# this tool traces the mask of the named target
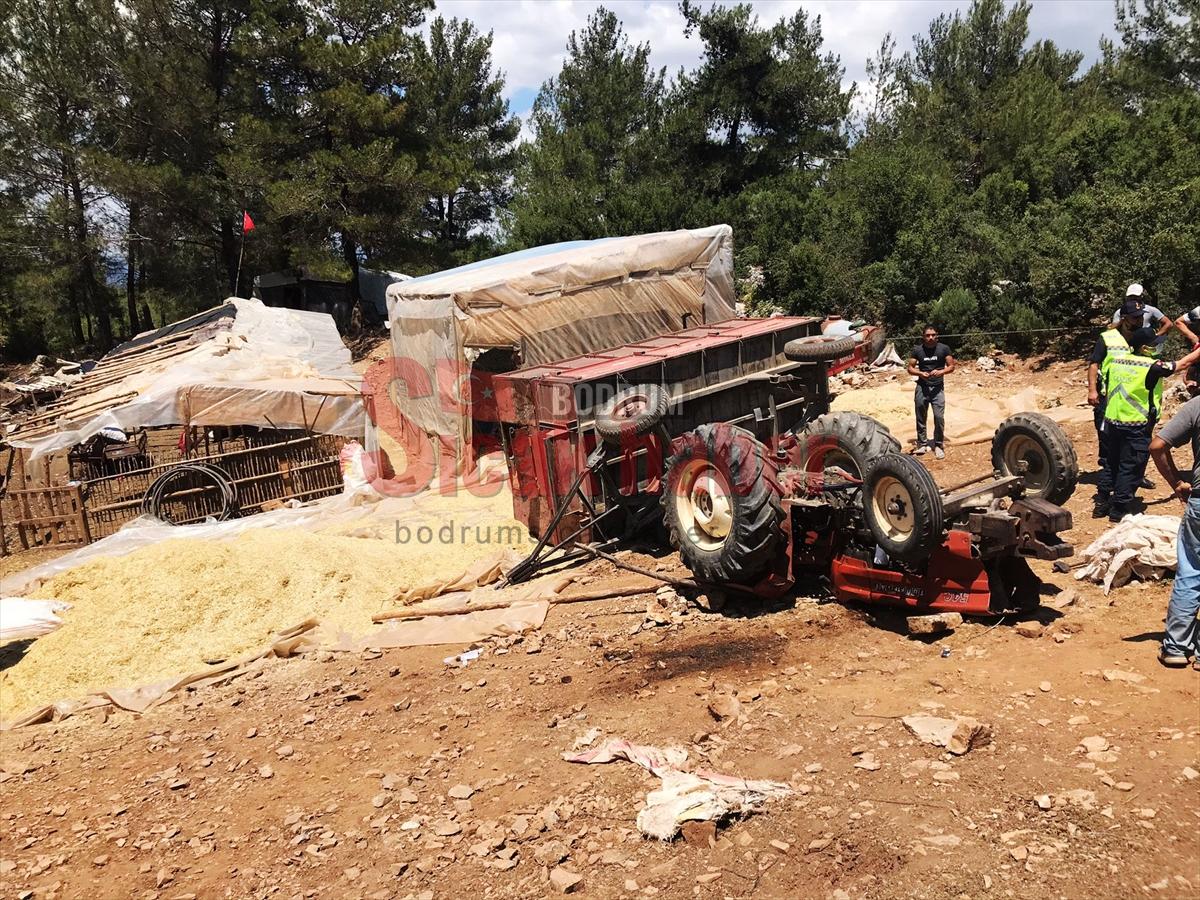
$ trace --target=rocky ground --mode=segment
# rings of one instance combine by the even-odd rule
[[[205,689],[139,717],[91,714],[0,735],[0,897],[531,897],[566,892],[598,897],[1198,897],[1200,886],[1200,671],[1165,671],[1155,659],[1168,587],[1134,584],[1109,595],[1036,564],[1046,582],[1042,608],[1025,622],[971,622],[936,640],[913,640],[894,610],[844,607],[816,596],[710,614],[640,597],[555,607],[540,635],[492,642],[465,668],[442,663],[461,648],[434,647],[275,661],[224,687]],[[657,778],[627,761],[591,766],[563,761],[564,751],[611,737],[686,749],[694,762],[720,772],[789,782],[795,792],[752,815],[666,843],[644,839],[633,823]],[[960,755],[920,741],[900,719],[911,714],[971,717],[991,731]],[[994,390],[1016,389],[1035,378],[1073,402],[1075,368],[994,375]],[[976,444],[927,464],[944,485],[986,466],[987,447]],[[1084,485],[1071,502],[1079,548],[1100,532]],[[684,576],[675,555],[634,559]],[[1088,429],[1071,430],[1086,468],[1093,446]],[[1152,511],[1176,511],[1161,489],[1150,493]],[[606,564],[590,567],[596,583],[616,575]]]

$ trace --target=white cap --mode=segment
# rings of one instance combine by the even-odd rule
[[[1139,283],[1133,283],[1128,286],[1126,293],[1126,297],[1141,297],[1144,292],[1143,286]]]

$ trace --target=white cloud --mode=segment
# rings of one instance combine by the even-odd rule
[[[440,0],[435,14],[472,20],[482,31],[494,31],[493,57],[507,76],[507,94],[513,101],[513,111],[524,116],[537,89],[562,66],[568,34],[585,26],[587,16],[603,4],[617,13],[633,43],[649,43],[654,66],[666,66],[669,75],[698,63],[701,45],[697,36],[685,37],[677,3],[672,0],[532,0]],[[864,81],[866,60],[875,52],[885,34],[892,32],[901,53],[911,47],[912,35],[924,32],[930,21],[940,13],[967,9],[970,3],[947,0],[758,0],[752,3],[761,22],[773,22],[800,9],[820,16],[826,49],[838,54],[846,71],[845,83]],[[1085,64],[1097,58],[1100,37],[1113,35],[1113,0],[1035,0],[1030,19],[1032,38],[1051,38],[1062,48],[1084,52]]]

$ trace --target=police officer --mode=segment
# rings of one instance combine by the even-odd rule
[[[1200,342],[1190,327],[1200,322],[1200,307],[1173,320],[1156,307],[1146,303],[1145,290],[1142,284],[1134,282],[1128,286],[1124,303],[1112,316],[1113,327],[1124,328],[1126,338],[1135,329],[1134,319],[1135,311],[1140,313],[1140,326],[1153,329],[1161,339],[1173,328],[1179,331],[1193,350],[1200,346]],[[1094,406],[1094,422],[1097,433],[1099,451],[1098,465],[1103,465],[1104,445],[1100,435],[1104,417],[1105,399],[1102,393],[1095,390],[1099,366],[1106,352],[1098,342],[1089,367],[1089,402]],[[1149,489],[1155,486],[1142,472],[1140,487]],[[1148,430],[1152,432],[1155,422],[1148,423]]]
[[[1106,400],[1100,378],[1100,366],[1112,350],[1129,351],[1129,338],[1143,326],[1144,312],[1142,304],[1135,296],[1123,303],[1116,316],[1117,327],[1102,331],[1089,360],[1088,377],[1088,402],[1094,409],[1094,423],[1097,435],[1098,448],[1098,465],[1104,467],[1105,445],[1103,437],[1103,428]]]
[[[1150,428],[1162,406],[1162,379],[1175,370],[1177,364],[1158,361],[1154,357],[1158,350],[1157,334],[1150,328],[1137,328],[1126,338],[1124,329],[1107,330],[1101,336],[1108,350],[1099,371],[1106,398],[1101,436],[1104,451],[1094,513],[1095,518],[1107,514],[1111,522],[1120,521],[1128,511],[1143,478],[1149,452]],[[1185,366],[1196,360],[1194,352],[1180,361]]]

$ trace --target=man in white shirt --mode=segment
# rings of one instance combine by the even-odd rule
[[[1174,320],[1166,316],[1160,309],[1145,302],[1145,288],[1139,283],[1133,283],[1128,286],[1126,294],[1126,302],[1132,300],[1141,304],[1143,315],[1142,326],[1154,329],[1159,336],[1165,335],[1174,326],[1188,342],[1190,348],[1194,348],[1200,341],[1190,327],[1188,321],[1193,313],[1197,315],[1191,322],[1200,323],[1200,307]],[[1111,321],[1113,325],[1119,324],[1122,315],[1121,308],[1113,313]]]

